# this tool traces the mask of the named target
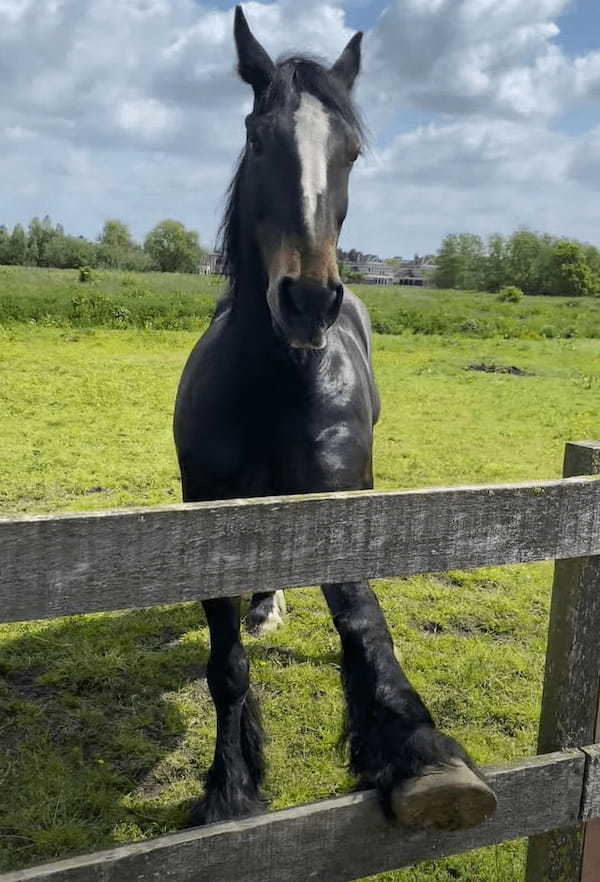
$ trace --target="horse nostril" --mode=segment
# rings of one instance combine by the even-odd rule
[[[298,314],[302,312],[302,307],[298,293],[295,289],[295,282],[293,278],[289,276],[284,276],[281,281],[279,287],[280,299],[284,307],[291,312]]]
[[[329,315],[337,318],[341,305],[344,293],[344,288],[342,284],[339,283],[329,287],[333,290],[334,295],[328,311]]]

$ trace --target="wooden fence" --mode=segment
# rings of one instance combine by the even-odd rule
[[[43,880],[50,882],[242,882],[341,882],[512,839],[530,836],[526,882],[600,882],[600,743],[598,693],[600,665],[600,480],[590,476],[600,474],[600,441],[566,445],[564,480],[385,493],[359,492],[193,504],[120,512],[0,519],[0,620],[13,621],[140,607],[237,594],[256,584],[264,590],[328,582],[552,559],[556,559],[538,756],[486,770],[499,800],[496,816],[473,830],[453,833],[413,832],[392,827],[383,819],[373,792],[361,792],[244,820],[198,828],[0,876],[0,882]]]

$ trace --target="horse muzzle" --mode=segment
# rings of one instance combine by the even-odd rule
[[[326,333],[338,317],[343,299],[344,289],[342,284],[333,282],[325,286],[309,280],[285,276],[278,284],[274,297],[269,298],[269,304],[276,329],[292,348],[311,349],[323,349],[326,345]]]

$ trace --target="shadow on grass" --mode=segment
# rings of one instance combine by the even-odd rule
[[[190,801],[200,795],[200,781],[210,761],[214,716],[205,678],[208,648],[203,616],[198,604],[125,613],[80,617],[6,627],[0,629],[0,869],[7,870],[150,835],[185,826]]]
[[[329,665],[339,668],[340,662],[340,651],[332,651],[307,653],[285,647],[266,645],[257,642],[246,646],[247,653],[251,662],[260,660],[268,661],[278,667],[285,667],[293,665],[308,663],[317,666]]]
[[[186,826],[191,803],[199,797],[214,747],[214,711],[206,680],[208,633],[200,604],[189,604],[120,613],[75,617],[0,627],[0,872],[161,834]],[[338,664],[336,652],[307,654],[291,649],[245,640],[250,662],[267,661],[275,666]]]

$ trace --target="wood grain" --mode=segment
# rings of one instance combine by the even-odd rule
[[[586,759],[579,749],[528,759],[486,771],[498,798],[498,812],[493,819],[472,830],[459,833],[414,832],[391,826],[384,820],[373,791],[331,799],[246,820],[198,828],[89,855],[0,876],[0,882],[23,882],[29,880],[56,882],[252,882],[317,882],[342,882],[487,845],[574,823],[578,818]]]
[[[555,569],[547,647],[546,664],[538,744],[539,753],[593,743],[596,739],[600,666],[600,556],[592,551],[589,556],[557,561]],[[527,882],[592,882],[592,877],[583,870],[584,831],[581,826],[568,830],[558,830],[532,840],[529,846],[527,873]],[[563,473],[567,478],[583,473],[587,475],[600,472],[600,442],[584,442],[566,445]],[[594,882],[600,882],[596,875]]]
[[[119,512],[0,519],[0,622],[150,606],[260,590],[478,566],[600,554],[600,480],[577,478],[570,480],[381,493],[369,491],[193,504]]]
[[[600,744],[597,743],[588,747],[582,748],[587,760],[584,782],[584,790],[582,799],[581,814],[582,820],[600,819]]]

